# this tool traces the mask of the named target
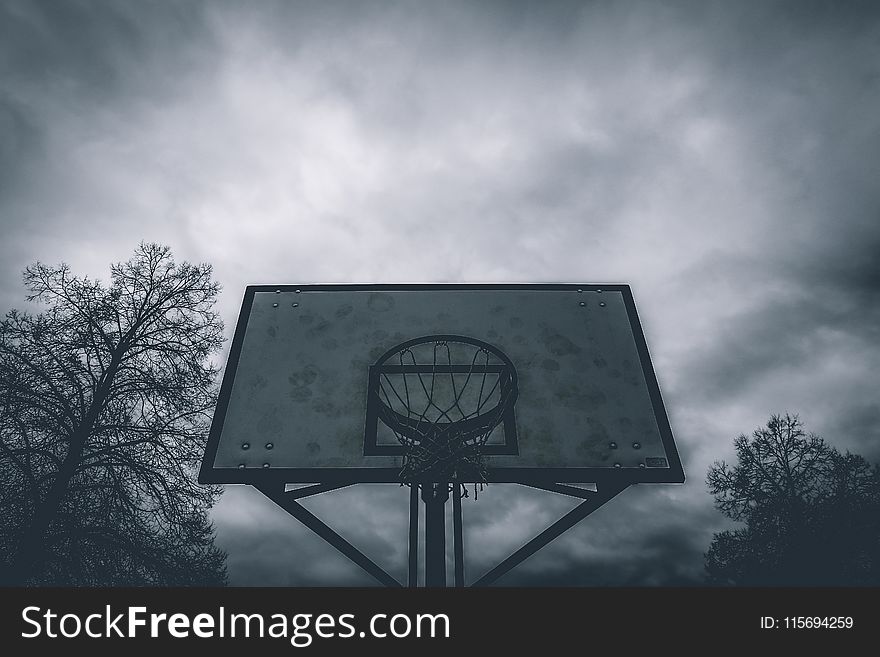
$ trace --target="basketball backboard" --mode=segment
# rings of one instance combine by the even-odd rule
[[[390,352],[418,338],[458,336],[489,345],[514,366],[519,388],[514,402],[483,447],[487,482],[546,482],[683,482],[684,476],[629,286],[623,285],[535,284],[473,285],[433,284],[429,285],[295,285],[248,286],[233,339],[200,477],[203,483],[316,483],[399,482],[403,448],[375,410],[377,364]],[[456,372],[454,346],[447,371]],[[492,384],[494,365],[484,367]]]

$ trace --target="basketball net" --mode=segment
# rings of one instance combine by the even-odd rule
[[[468,495],[463,482],[474,482],[474,491],[487,482],[487,472],[483,458],[483,449],[493,431],[503,420],[505,411],[514,404],[518,392],[515,371],[511,363],[490,345],[469,338],[441,340],[429,337],[407,343],[398,351],[388,354],[377,364],[379,371],[377,394],[379,401],[379,417],[393,432],[405,450],[400,476],[402,485],[433,482],[450,482],[450,486],[461,485],[463,497]]]

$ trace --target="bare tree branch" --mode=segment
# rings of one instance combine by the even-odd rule
[[[0,534],[0,545],[12,559],[0,565],[11,581],[67,583],[71,578],[88,583],[131,582],[157,583],[173,576],[187,582],[200,575],[207,581],[224,582],[223,554],[212,545],[212,532],[205,513],[220,490],[197,485],[194,472],[203,449],[216,396],[216,369],[209,360],[223,342],[223,326],[213,307],[220,290],[209,265],[176,264],[168,247],[141,243],[130,260],[111,265],[110,284],[73,275],[68,266],[31,265],[23,273],[29,300],[45,304],[46,310],[37,316],[11,311],[0,324],[0,474],[4,475],[0,489],[11,520]],[[163,545],[185,560],[186,566],[173,565],[173,552],[164,555],[147,545]]]

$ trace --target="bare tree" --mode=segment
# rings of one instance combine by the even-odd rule
[[[215,399],[216,370],[209,357],[221,346],[223,325],[213,308],[219,291],[209,265],[176,264],[168,248],[153,244],[141,244],[129,261],[112,265],[110,284],[73,275],[68,266],[32,265],[23,273],[29,301],[45,304],[45,312],[34,314],[11,311],[0,325],[0,473],[4,477],[2,504],[10,519],[5,531],[7,579],[16,582],[69,581],[103,583],[115,571],[122,582],[143,583],[188,582],[186,577],[174,576],[173,554],[190,573],[200,572],[195,563],[205,564],[205,584],[224,580],[223,554],[216,550],[206,512],[220,491],[196,484],[195,467],[201,455]],[[66,562],[73,570],[65,575],[62,571]]]
[[[715,463],[708,472],[707,483],[719,510],[730,519],[742,522],[745,526],[716,534],[706,556],[707,577],[711,583],[758,585],[838,585],[875,584],[880,582],[880,471],[858,455],[840,453],[819,437],[806,434],[798,416],[776,415],[749,438],[743,435],[734,440],[738,464]]]

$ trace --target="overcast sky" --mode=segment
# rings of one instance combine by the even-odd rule
[[[107,278],[109,262],[126,259],[140,239],[170,244],[179,260],[211,262],[224,289],[220,304],[230,337],[245,285],[257,283],[353,282],[616,282],[631,283],[688,478],[683,486],[635,486],[500,581],[504,584],[685,584],[699,581],[711,534],[725,526],[704,485],[711,461],[732,457],[732,439],[766,422],[772,412],[799,413],[806,426],[836,446],[880,461],[880,263],[880,5],[874,2],[240,2],[0,1],[0,309],[23,305],[20,271],[31,261],[67,262],[80,273]],[[228,550],[231,583],[267,585],[372,584],[372,580],[252,489],[230,485],[214,513],[219,543]],[[576,503],[567,498],[499,484],[465,506],[468,577],[473,580]],[[406,492],[394,486],[353,487],[306,504],[401,579],[406,571]]]

